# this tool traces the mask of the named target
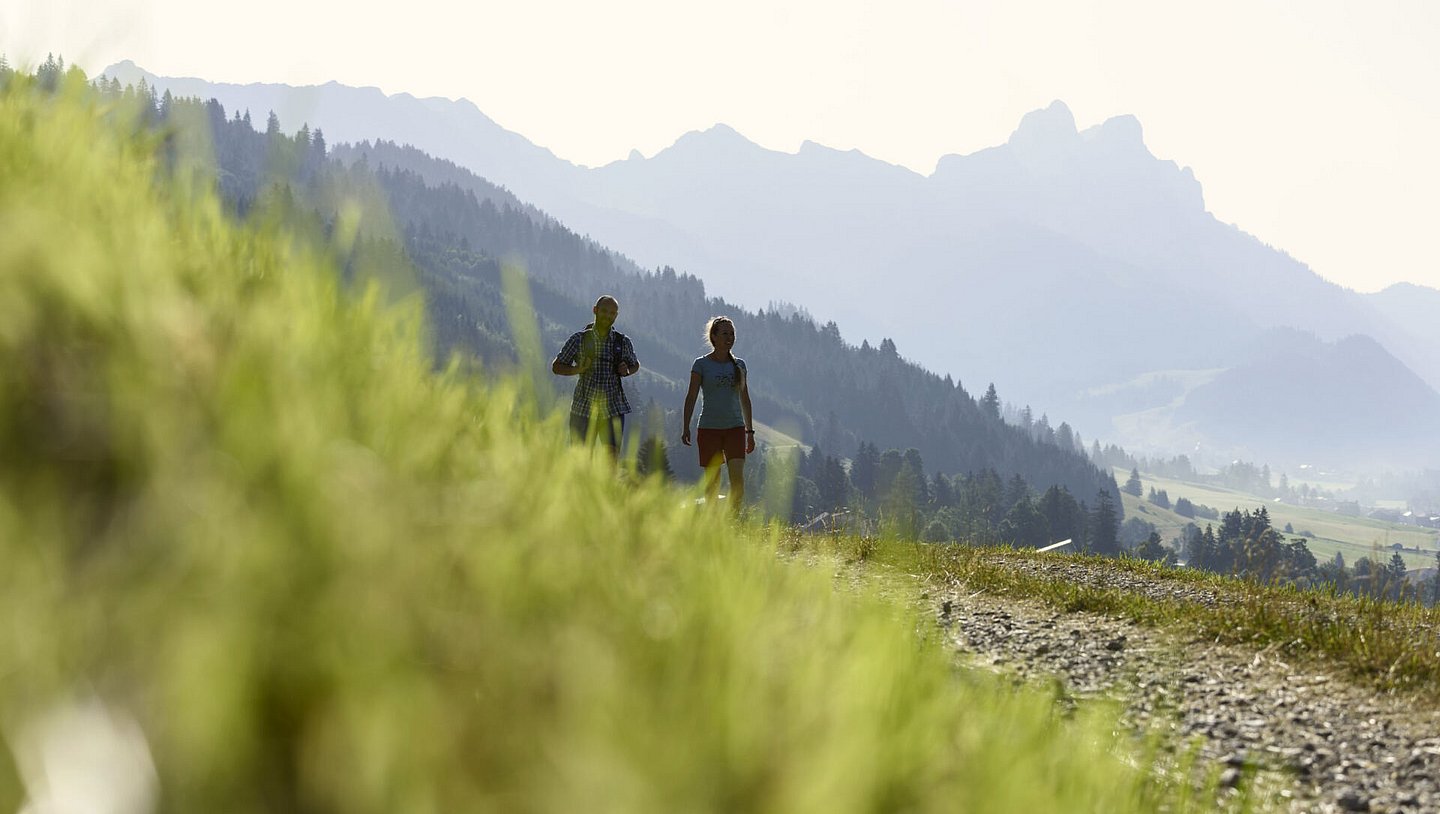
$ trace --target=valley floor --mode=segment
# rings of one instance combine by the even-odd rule
[[[1109,615],[1081,611],[953,577],[923,594],[923,602],[963,661],[1016,676],[1017,681],[1059,681],[1064,700],[1111,699],[1123,705],[1124,719],[1140,734],[1158,738],[1157,767],[1174,769],[1193,757],[1199,776],[1218,777],[1222,792],[1238,804],[1297,811],[1440,812],[1440,718],[1431,702],[1412,693],[1388,693],[1361,686],[1320,661],[1286,656],[1278,648],[1215,643]],[[1019,557],[999,552],[983,556],[1045,580],[1087,584],[1122,593],[1172,593],[1165,600],[1213,604],[1227,599],[1202,587],[1151,580],[1095,562],[1067,557]]]

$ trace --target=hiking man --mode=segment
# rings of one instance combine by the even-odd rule
[[[624,415],[632,411],[620,380],[637,372],[640,367],[630,339],[612,328],[619,312],[618,301],[612,295],[600,296],[593,308],[594,322],[570,336],[552,363],[552,372],[557,375],[578,377],[572,401],[570,424],[574,436],[581,441],[594,437],[606,443],[617,458],[623,433]]]

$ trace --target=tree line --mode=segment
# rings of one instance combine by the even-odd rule
[[[893,341],[847,343],[835,322],[820,324],[802,309],[775,307],[752,312],[708,295],[701,280],[667,266],[647,271],[460,167],[407,147],[379,142],[334,148],[318,128],[285,133],[272,112],[258,129],[250,111],[227,112],[216,100],[180,99],[101,76],[89,84],[97,98],[159,135],[168,165],[208,171],[227,206],[240,218],[274,221],[296,232],[311,232],[321,246],[348,238],[342,273],[351,277],[382,275],[424,297],[437,366],[457,352],[479,360],[481,369],[501,370],[522,363],[504,283],[506,263],[523,264],[531,305],[525,317],[538,324],[543,352],[552,352],[566,334],[588,321],[588,309],[596,293],[614,293],[623,304],[621,325],[644,351],[645,372],[633,380],[632,401],[664,405],[649,434],[678,435],[678,407],[691,360],[701,353],[699,327],[716,312],[732,316],[758,382],[755,407],[760,418],[846,466],[866,472],[871,450],[915,450],[934,466],[910,522],[929,525],[940,509],[951,508],[935,529],[965,528],[952,507],[927,497],[938,476],[959,483],[988,473],[1078,495],[1106,494],[1118,517],[1118,490],[1112,476],[1073,448],[1005,423],[994,408],[994,388],[980,402],[953,378],[934,374],[903,358]],[[84,74],[56,57],[37,70],[37,87],[49,91]],[[677,459],[671,467],[681,475],[695,472]],[[864,473],[855,494],[868,496]],[[913,465],[902,478],[919,478]]]

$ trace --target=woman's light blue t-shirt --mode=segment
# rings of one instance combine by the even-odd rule
[[[740,391],[735,382],[734,367],[729,360],[716,362],[705,355],[696,359],[692,367],[692,373],[699,373],[701,378],[702,409],[698,427],[704,429],[729,429],[744,426],[744,418],[741,406]],[[736,357],[735,362],[743,372],[747,369],[744,361]]]

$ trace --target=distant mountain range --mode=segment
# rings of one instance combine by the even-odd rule
[[[866,156],[807,143],[795,154],[766,150],[724,125],[687,134],[666,150],[591,169],[577,166],[501,127],[466,100],[422,99],[342,86],[227,85],[154,76],[123,62],[105,75],[250,111],[259,127],[272,109],[288,131],[308,121],[332,143],[379,139],[407,143],[466,167],[646,267],[669,265],[698,276],[717,294],[753,307],[786,300],[839,325],[848,341],[894,339],[901,355],[971,384],[994,380],[1004,399],[1064,418],[1087,434],[1153,452],[1197,451],[1221,461],[1242,453],[1274,464],[1440,466],[1440,413],[1411,414],[1440,399],[1440,291],[1408,284],[1365,296],[1323,280],[1302,263],[1208,213],[1194,173],[1147,151],[1140,122],[1125,115],[1081,131],[1063,102],[1028,114],[1005,144],[967,155],[944,156],[929,177]],[[1279,329],[1292,329],[1311,350],[1289,359],[1305,376],[1278,375],[1286,364],[1263,354]],[[1325,437],[1302,449],[1281,431],[1321,426]],[[1316,400],[1347,381],[1363,387],[1352,400]],[[1357,361],[1392,375],[1355,378]],[[1276,398],[1246,399],[1241,387],[1277,393]],[[1381,439],[1374,428],[1407,428]]]

